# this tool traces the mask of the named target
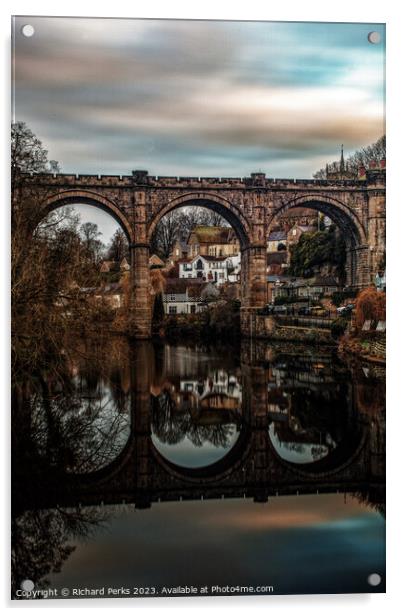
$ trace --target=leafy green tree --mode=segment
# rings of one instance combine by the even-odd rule
[[[338,276],[343,278],[346,256],[346,249],[344,239],[337,231],[335,226],[331,225],[328,230],[311,233],[306,233],[302,235],[298,243],[290,247],[290,262],[289,271],[290,275],[306,277],[307,278],[313,276],[316,270],[326,265],[330,265],[334,267]]]

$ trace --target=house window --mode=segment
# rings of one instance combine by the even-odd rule
[[[204,269],[204,267],[203,263],[201,259],[199,259],[196,264],[196,269],[200,270]]]
[[[169,314],[176,314],[177,312],[177,307],[175,306],[169,306]]]
[[[190,310],[190,311],[193,315],[196,311],[196,307],[193,303],[193,305],[191,305]]]

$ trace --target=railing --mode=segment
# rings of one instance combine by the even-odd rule
[[[334,320],[334,317],[328,316],[321,317],[307,316],[300,316],[278,315],[271,315],[274,316],[278,324],[282,326],[305,327],[314,327],[322,329],[330,329],[332,324]]]

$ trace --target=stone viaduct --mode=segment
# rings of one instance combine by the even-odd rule
[[[245,178],[191,177],[172,177],[152,176],[146,171],[133,171],[131,176],[40,174],[28,176],[25,184],[27,189],[36,191],[42,204],[44,215],[62,205],[84,203],[101,208],[109,213],[118,221],[128,238],[131,253],[133,337],[146,339],[150,336],[151,316],[149,269],[148,265],[150,240],[160,219],[174,209],[185,206],[203,206],[218,212],[231,224],[239,237],[242,255],[241,283],[242,329],[244,334],[248,333],[248,313],[266,304],[266,239],[278,216],[291,208],[303,206],[318,210],[330,217],[343,232],[347,246],[347,286],[362,288],[372,283],[385,252],[385,160],[380,165],[360,170],[357,179],[300,180],[270,179],[263,173],[253,173]]]

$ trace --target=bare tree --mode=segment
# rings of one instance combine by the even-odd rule
[[[84,250],[84,254],[86,258],[96,264],[100,259],[104,246],[100,239],[101,235],[102,235],[99,231],[97,224],[90,222],[86,222],[80,226],[80,235],[82,239]]]
[[[157,227],[152,240],[151,245],[152,251],[158,254],[163,258],[167,258],[171,253],[174,243],[178,240],[186,241],[190,233],[197,226],[229,226],[228,222],[218,213],[207,208],[192,206],[187,206],[171,212],[162,218]]]
[[[384,135],[374,143],[358,150],[345,160],[345,168],[350,172],[357,176],[359,167],[363,166],[368,167],[371,162],[380,163],[380,161],[386,157],[386,137]],[[326,168],[322,168],[312,175],[316,179],[325,179],[327,175],[327,171],[331,172],[336,172],[340,171],[340,161],[334,161],[329,163]]]
[[[44,149],[41,141],[33,133],[23,121],[12,124],[11,135],[11,161],[12,183],[14,184],[17,175],[23,173],[38,173],[47,171],[54,173],[59,171],[59,164],[53,160],[49,161],[47,157],[48,151]]]
[[[123,258],[129,258],[129,248],[127,239],[125,234],[119,227],[116,231],[112,237],[110,243],[108,247],[107,255],[110,260],[116,261],[120,262]]]
[[[57,371],[66,358],[62,351],[66,335],[72,331],[82,334],[99,326],[107,315],[82,288],[100,285],[100,272],[91,260],[84,258],[87,248],[84,241],[93,242],[98,247],[98,231],[93,227],[85,228],[84,237],[80,236],[77,217],[67,210],[62,213],[52,213],[43,221],[42,199],[31,186],[27,173],[48,170],[47,151],[43,149],[42,144],[22,122],[12,126],[12,219],[11,264],[12,334],[13,381],[20,383],[45,369]]]
[[[163,217],[157,226],[151,242],[151,250],[159,255],[163,258],[167,258],[171,252],[174,244],[180,233],[180,220],[176,212],[170,212]]]

